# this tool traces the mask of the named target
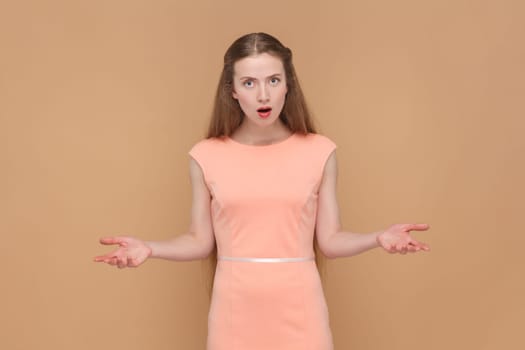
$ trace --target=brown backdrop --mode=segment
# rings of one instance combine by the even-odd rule
[[[522,223],[524,190],[524,61],[525,8],[520,1],[275,1],[257,2],[235,1],[9,1],[0,3],[0,228],[1,232],[0,349],[204,349],[208,306],[199,262],[150,261],[137,270],[120,270],[91,262],[93,256],[107,250],[97,244],[100,235],[127,234],[149,239],[164,239],[188,230],[190,196],[187,150],[204,135],[224,51],[234,39],[248,32],[267,31],[293,49],[298,73],[321,131],[338,143],[340,207],[344,228],[357,232],[372,232],[394,223],[427,222],[432,230],[415,235],[432,246],[431,254],[390,255],[378,249],[352,258],[329,260],[325,287],[336,349],[522,349],[525,343],[520,333],[525,312],[522,250],[525,242]]]

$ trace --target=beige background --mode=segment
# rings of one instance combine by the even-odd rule
[[[108,250],[98,245],[99,236],[128,233],[146,239],[161,239],[185,232],[189,224],[190,194],[187,150],[204,135],[225,49],[240,35],[256,31],[268,31],[293,49],[297,71],[321,132],[338,143],[340,208],[345,229],[356,232],[371,232],[402,222],[427,222],[432,230],[414,235],[432,246],[431,254],[391,255],[377,249],[356,257],[330,260],[325,288],[336,349],[393,349],[524,349],[522,332],[525,312],[522,250],[525,244],[523,228],[524,162],[525,6],[519,1],[388,1],[164,1],[11,1],[0,2],[0,230],[1,234],[0,343],[1,349],[204,349],[208,306],[199,262],[150,261],[137,270],[120,270],[91,262],[92,257]]]

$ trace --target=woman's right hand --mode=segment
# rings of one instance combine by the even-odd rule
[[[111,252],[104,255],[101,255],[94,258],[94,262],[104,262],[114,266],[118,266],[119,268],[130,267],[136,267],[143,263],[147,258],[151,256],[152,252],[151,248],[143,241],[132,237],[120,236],[118,237],[109,237],[100,239],[100,243],[104,245],[118,245],[118,248]]]

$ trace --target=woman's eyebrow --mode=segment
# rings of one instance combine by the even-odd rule
[[[251,79],[256,80],[256,78],[248,76],[244,76],[239,78],[240,80],[247,79]],[[268,78],[271,77],[280,76],[283,74],[279,73],[274,73],[276,74],[272,74],[268,76]]]

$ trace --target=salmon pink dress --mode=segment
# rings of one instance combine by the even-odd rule
[[[326,160],[337,146],[325,136],[310,133],[306,135],[295,133],[284,140],[270,145],[245,145],[227,137],[206,139],[195,144],[189,153],[199,164],[212,197],[211,212],[218,257],[208,321],[207,350],[333,350],[333,344],[326,301],[314,257],[313,241],[317,210],[318,193]]]

